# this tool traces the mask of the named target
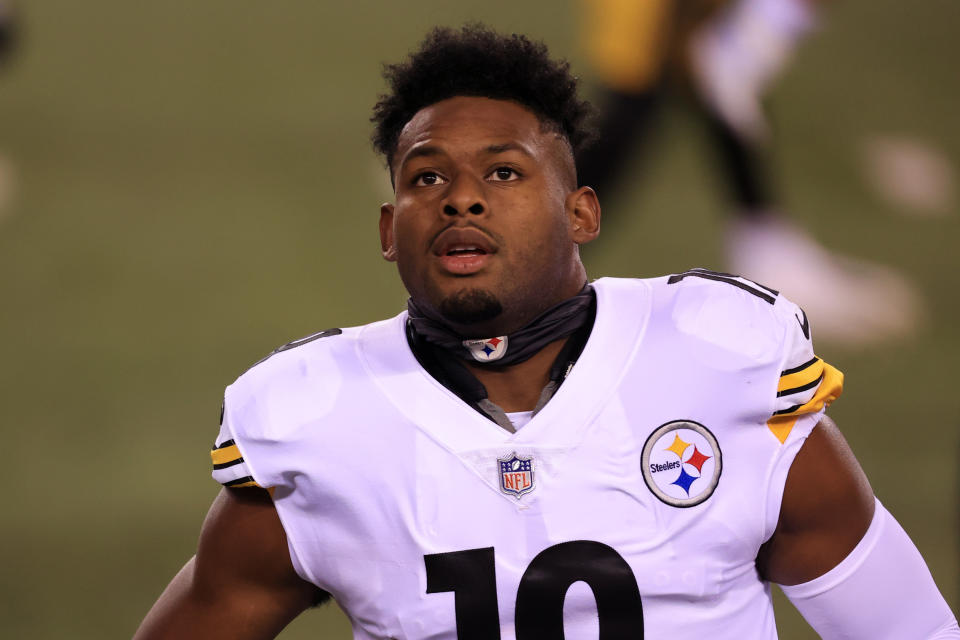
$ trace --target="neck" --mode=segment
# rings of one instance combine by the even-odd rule
[[[499,406],[506,412],[531,411],[535,408],[545,385],[549,382],[550,369],[567,339],[563,338],[548,344],[534,355],[520,363],[503,367],[482,367],[465,361],[466,366],[487,389],[488,399]]]
[[[424,339],[446,350],[450,355],[497,369],[518,364],[535,355],[552,342],[565,338],[574,332],[590,318],[595,295],[589,285],[585,285],[580,292],[550,307],[516,331],[504,334],[491,334],[477,338],[465,337],[471,335],[457,331],[456,326],[433,313],[429,315],[411,299],[408,300],[409,322]]]

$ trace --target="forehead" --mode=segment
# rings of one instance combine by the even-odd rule
[[[558,138],[556,134],[546,131],[539,119],[532,111],[514,102],[478,97],[455,97],[431,105],[418,111],[402,130],[398,142],[395,158],[398,163],[402,163],[404,156],[412,149],[425,144],[450,145],[464,151],[470,151],[472,147],[481,147],[494,142],[518,142],[532,152],[543,152]]]

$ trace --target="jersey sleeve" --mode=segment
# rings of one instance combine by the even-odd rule
[[[787,476],[794,460],[808,437],[819,422],[827,406],[840,396],[843,386],[843,374],[814,354],[809,322],[801,308],[780,294],[774,303],[775,318],[783,330],[778,365],[771,373],[769,392],[772,396],[766,425],[780,443],[769,470],[765,521],[764,541],[773,533],[778,523]]]
[[[815,355],[812,344],[809,321],[801,308],[780,295],[776,302],[776,310],[786,328],[784,337],[782,363],[771,414],[767,424],[779,441],[784,442],[799,419],[803,416],[818,415],[841,395],[843,387],[843,373]]]
[[[339,329],[328,329],[281,346],[252,366],[226,388],[221,412],[220,429],[211,451],[212,473],[215,480],[227,487],[260,487],[272,492],[289,489],[295,475],[289,468],[290,460],[297,457],[300,430],[308,428],[335,401],[340,378],[330,347],[333,341],[319,341],[344,333]]]
[[[210,453],[212,462],[212,475],[215,480],[224,486],[233,488],[246,487],[259,487],[240,449],[231,427],[225,399],[221,409],[220,430]]]

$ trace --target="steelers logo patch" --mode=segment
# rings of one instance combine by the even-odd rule
[[[660,426],[648,437],[642,452],[642,468],[645,481],[652,493],[664,503],[677,507],[691,507],[702,503],[712,495],[718,484],[722,469],[721,450],[715,437],[704,425],[688,420],[676,420]]]

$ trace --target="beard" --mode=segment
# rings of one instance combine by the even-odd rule
[[[440,303],[438,310],[446,321],[454,324],[465,325],[473,325],[490,321],[500,315],[504,311],[501,303],[490,291],[483,289],[463,289],[443,299]]]

